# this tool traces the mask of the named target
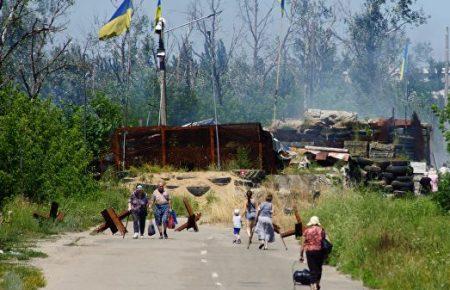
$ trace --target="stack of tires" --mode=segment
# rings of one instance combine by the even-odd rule
[[[397,196],[403,196],[407,192],[414,192],[413,168],[410,165],[409,161],[372,160],[365,158],[359,157],[355,159],[361,171],[362,179],[366,184],[377,187],[381,187],[385,191],[393,193]]]

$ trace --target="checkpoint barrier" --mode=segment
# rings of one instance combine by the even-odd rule
[[[94,233],[99,233],[104,231],[108,229],[110,229],[113,235],[119,231],[123,237],[127,232],[127,228],[123,225],[122,220],[128,217],[131,213],[131,211],[125,211],[117,215],[114,209],[113,208],[109,208],[102,211],[101,214],[104,218],[105,222],[94,230]]]
[[[280,236],[283,238],[286,238],[292,236],[296,235],[294,236],[297,238],[301,237],[303,235],[304,227],[302,222],[301,217],[296,206],[294,206],[294,212],[297,223],[294,226],[294,228],[281,233],[280,232]]]
[[[42,220],[51,220],[60,222],[63,221],[64,217],[64,213],[58,211],[59,207],[59,204],[56,202],[52,202],[51,205],[50,210],[48,214],[43,214],[38,212],[34,212],[33,215],[34,218]]]
[[[178,232],[185,230],[190,230],[188,229],[193,228],[195,232],[198,232],[199,230],[197,223],[197,221],[199,221],[201,217],[201,213],[199,213],[195,214],[189,201],[186,197],[183,197],[183,202],[187,211],[188,215],[188,221],[177,228],[174,230]]]

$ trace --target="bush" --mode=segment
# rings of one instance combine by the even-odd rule
[[[436,202],[446,211],[450,211],[450,174],[445,174],[447,175],[442,176],[439,183],[439,191],[433,194],[432,199]]]
[[[75,127],[70,127],[69,123],[62,110],[47,101],[37,99],[31,100],[26,96],[11,88],[7,88],[0,91],[0,161],[0,178],[1,198],[21,194],[36,201],[50,200],[62,196],[67,196],[84,193],[92,188],[91,178],[87,176],[85,171],[90,159],[90,155],[84,145],[82,132]]]
[[[337,266],[341,270],[363,280],[366,285],[373,288],[392,289],[450,289],[450,268],[448,264],[450,257],[450,227],[449,216],[443,213],[437,205],[428,198],[390,200],[383,197],[379,194],[368,191],[364,193],[348,192],[350,193],[328,195],[321,199],[317,209],[307,211],[307,216],[315,215],[319,216],[334,245],[333,253],[330,258],[330,263]]]

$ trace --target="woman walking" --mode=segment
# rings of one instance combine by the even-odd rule
[[[303,239],[301,249],[300,258],[300,262],[304,263],[304,253],[306,252],[307,263],[310,271],[311,277],[311,290],[319,290],[322,273],[322,269],[325,258],[325,254],[322,248],[322,242],[326,237],[325,230],[321,226],[318,216],[311,217],[303,234]]]
[[[246,194],[247,200],[245,206],[245,213],[246,219],[247,221],[246,226],[247,233],[249,237],[251,236],[251,232],[255,226],[256,220],[257,209],[255,200],[252,198],[253,194],[252,191],[248,190]]]
[[[257,215],[257,220],[256,230],[260,243],[259,249],[267,250],[268,246],[268,243],[273,243],[275,240],[275,235],[272,221],[273,213],[273,208],[272,201],[273,197],[272,194],[268,194],[265,201],[259,207]]]
[[[145,225],[146,221],[147,213],[148,200],[147,195],[144,191],[142,186],[138,185],[135,191],[131,195],[128,204],[128,209],[131,213],[133,217],[133,224],[134,232],[133,239],[137,239],[140,234],[142,238],[145,230]]]
[[[154,211],[155,221],[159,231],[160,235],[160,239],[168,239],[167,230],[168,219],[171,208],[171,202],[170,197],[168,193],[165,189],[165,184],[162,180],[158,185],[158,188],[153,192],[152,197],[152,203],[150,207],[154,207]]]

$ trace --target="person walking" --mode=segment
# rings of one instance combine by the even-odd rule
[[[275,236],[274,229],[272,221],[273,213],[274,213],[272,201],[273,197],[272,194],[268,194],[265,200],[259,207],[257,215],[258,219],[257,224],[255,229],[259,239],[260,243],[259,249],[267,250],[268,246],[268,243],[273,243],[275,240]]]
[[[249,237],[251,236],[251,232],[255,226],[256,220],[257,208],[256,203],[253,197],[253,193],[250,189],[246,194],[247,199],[245,205],[245,216],[247,221],[246,226],[246,230]]]
[[[160,235],[160,239],[168,239],[167,231],[167,227],[169,215],[171,210],[171,202],[169,194],[165,189],[165,184],[162,180],[158,185],[158,188],[152,193],[151,203],[150,207],[154,209],[155,222],[158,228]]]
[[[234,237],[233,244],[241,244],[240,233],[242,222],[239,209],[235,209],[234,211],[233,218],[233,231]]]
[[[303,233],[303,238],[301,247],[300,258],[300,262],[303,263],[304,261],[304,253],[306,253],[308,267],[310,271],[311,277],[311,290],[320,290],[320,283],[322,275],[322,269],[325,258],[325,254],[322,248],[322,243],[323,239],[326,239],[326,234],[320,223],[318,216],[312,216],[310,220],[307,225],[307,229]]]
[[[128,202],[128,209],[131,213],[133,217],[133,226],[134,232],[133,239],[137,239],[140,233],[142,239],[145,229],[146,218],[147,216],[148,198],[141,185],[138,185],[135,191],[131,195]]]

